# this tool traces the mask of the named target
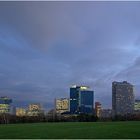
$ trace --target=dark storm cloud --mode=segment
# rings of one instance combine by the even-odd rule
[[[101,101],[105,107],[111,107],[111,82],[114,80],[127,80],[131,82],[135,85],[137,90],[136,93],[139,97],[139,83],[140,81],[138,77],[139,71],[140,41],[140,2],[58,2],[49,2],[0,2],[0,94],[9,96],[15,99],[15,103],[19,104],[20,101],[24,103],[35,102],[41,102],[44,104],[48,104],[49,108],[53,104],[54,98],[63,97],[69,97],[69,86],[73,84],[83,84],[91,86],[95,91],[95,100]]]

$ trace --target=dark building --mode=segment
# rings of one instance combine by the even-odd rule
[[[100,118],[111,118],[112,116],[112,110],[110,109],[102,109],[100,113]]]
[[[12,103],[12,99],[9,98],[9,97],[3,96],[5,97],[0,97],[0,104],[8,104]]]
[[[78,109],[79,95],[79,88],[81,87],[76,86],[72,86],[70,89],[70,111],[73,115],[74,114],[78,113]]]
[[[78,114],[82,113],[87,114],[93,113],[94,103],[94,93],[89,87],[85,86],[72,86],[70,89],[70,113],[73,114]]]
[[[113,82],[112,85],[112,110],[113,116],[118,115],[120,115],[133,114],[134,110],[134,98],[133,85],[127,82],[128,81],[124,81],[122,82]]]
[[[93,101],[94,97],[93,91],[87,90],[80,90],[79,93],[79,112],[82,113],[88,114],[93,113],[93,110],[94,106],[93,108],[94,100]]]

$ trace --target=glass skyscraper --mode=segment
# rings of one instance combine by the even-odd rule
[[[93,108],[94,102],[93,97],[94,99],[93,94],[94,96],[93,91],[89,90],[80,90],[79,93],[79,111],[80,113],[89,114],[93,113]]]
[[[88,114],[93,113],[94,101],[94,93],[89,87],[85,86],[75,86],[77,85],[73,86],[70,89],[70,113],[73,114],[81,114],[79,113]]]
[[[75,85],[71,87],[70,90],[70,113],[73,114],[77,114],[78,112],[79,96],[79,88],[81,87],[77,86],[75,86]]]

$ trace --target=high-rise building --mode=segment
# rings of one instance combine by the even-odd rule
[[[80,89],[79,94],[79,112],[82,113],[89,114],[93,113],[94,104],[93,97],[94,99],[93,95],[94,95],[92,90],[88,89]]]
[[[75,85],[71,87],[70,90],[70,110],[71,114],[77,114],[82,113],[86,114],[93,113],[94,103],[94,93],[89,87],[85,86],[77,86]]]
[[[122,82],[113,82],[112,85],[112,106],[113,116],[117,115],[121,115],[132,114],[134,110],[134,96],[133,85],[127,82],[128,81],[124,81]]]
[[[56,99],[55,102],[55,109],[56,113],[61,113],[59,114],[66,112],[70,111],[69,110],[69,99],[65,98],[60,98],[62,99]]]
[[[79,100],[79,88],[81,88],[75,85],[71,87],[70,88],[70,112],[73,114],[77,114],[78,112],[78,106],[79,102],[78,104]]]
[[[136,111],[140,111],[140,100],[135,100],[135,104],[134,109]]]
[[[0,114],[1,114],[5,113],[3,114],[7,113],[10,114],[11,112],[11,107],[12,99],[11,99],[8,97],[0,97]]]
[[[99,102],[95,102],[95,113],[97,117],[100,117],[101,115],[101,109],[102,111],[101,103]]]
[[[26,116],[26,109],[22,108],[16,108],[16,116],[23,117],[21,116]]]

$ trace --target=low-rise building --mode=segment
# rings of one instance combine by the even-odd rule
[[[140,111],[140,100],[135,100],[134,110],[136,111]]]
[[[97,117],[100,117],[101,115],[101,109],[102,111],[101,103],[99,102],[95,102],[95,113]]]
[[[112,116],[112,110],[110,109],[102,109],[101,111],[100,118],[111,118]]]
[[[11,107],[12,99],[9,98],[9,97],[3,96],[5,97],[0,97],[0,114],[11,114]]]
[[[44,114],[44,112],[41,105],[37,103],[33,104],[30,104],[27,111],[27,116],[39,116]]]
[[[69,99],[65,98],[61,98],[59,99],[55,99],[55,109],[56,113],[61,113],[59,114],[66,112],[68,112],[70,109],[69,103]]]
[[[27,114],[26,109],[22,108],[16,108],[16,116],[23,117],[21,116],[26,116]]]

